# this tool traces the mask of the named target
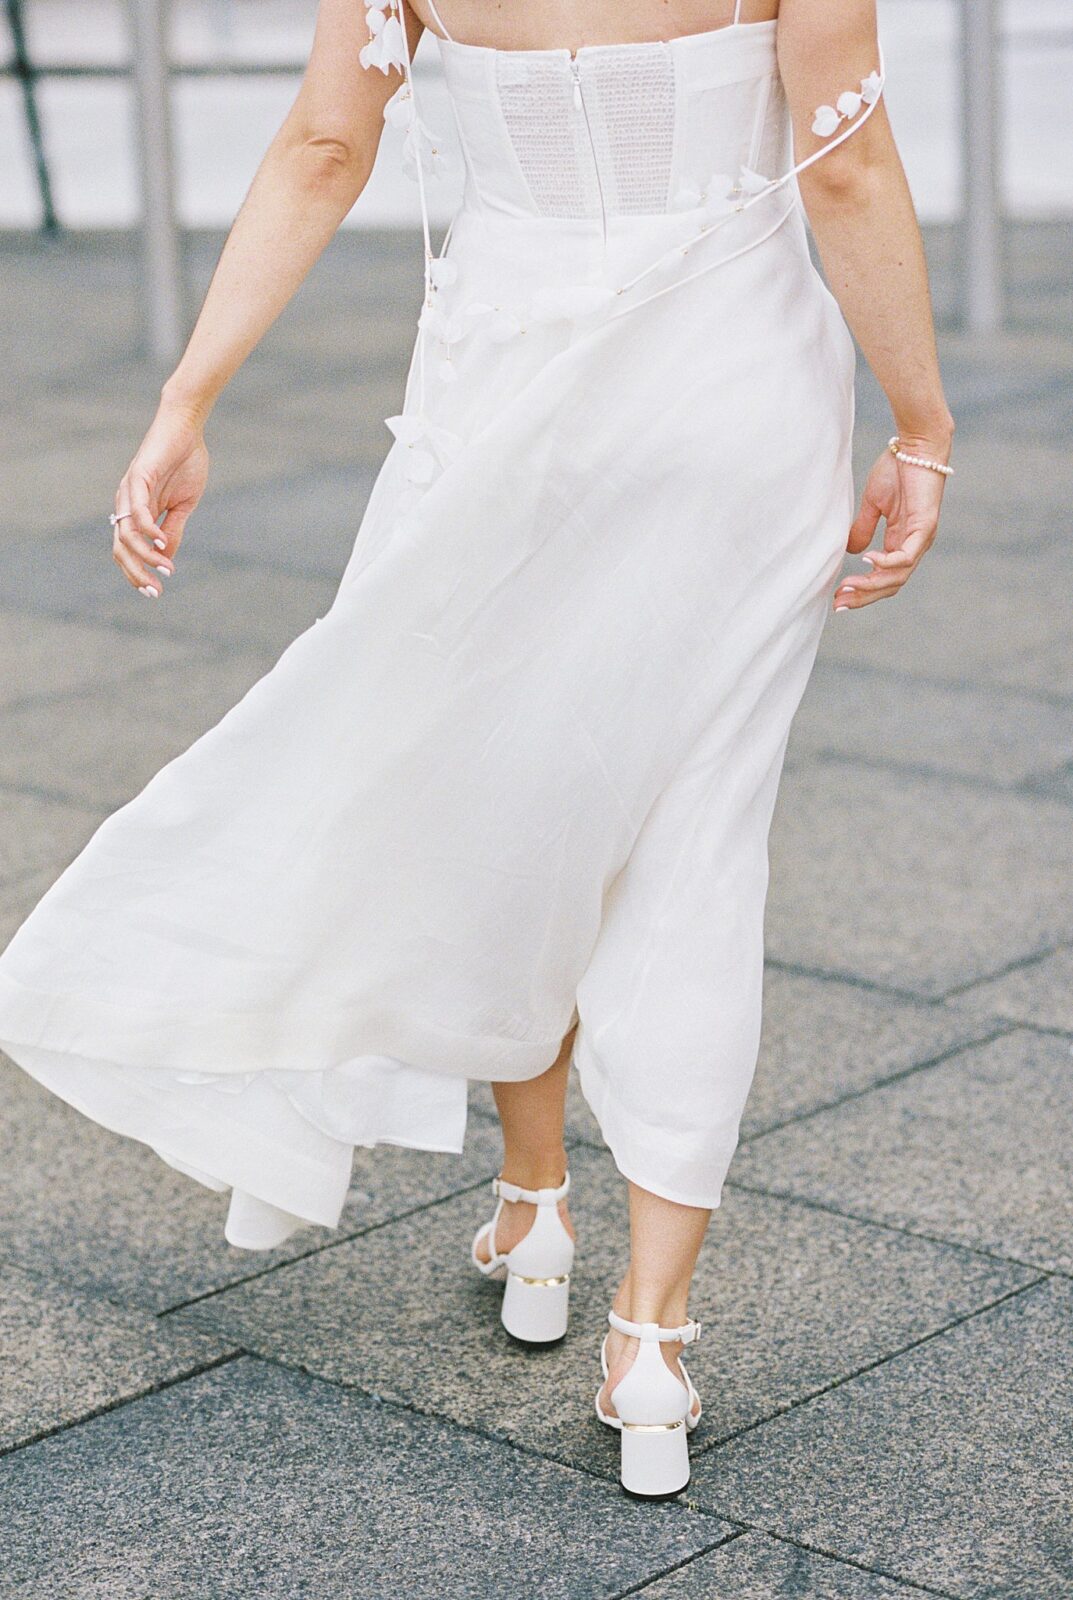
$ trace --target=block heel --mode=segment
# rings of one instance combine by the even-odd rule
[[[501,1312],[502,1325],[513,1338],[529,1344],[552,1344],[561,1341],[568,1330],[570,1273],[545,1278],[520,1275],[508,1270]]]
[[[687,1431],[684,1418],[670,1423],[656,1424],[624,1424],[621,1430],[620,1481],[625,1492],[635,1498],[654,1500],[673,1498],[688,1485],[690,1474]]]

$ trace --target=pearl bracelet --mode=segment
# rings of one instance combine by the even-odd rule
[[[890,439],[888,447],[897,460],[905,464],[925,468],[947,477],[953,476],[955,468],[937,461],[909,454],[902,451],[900,447],[900,438],[896,435]]]

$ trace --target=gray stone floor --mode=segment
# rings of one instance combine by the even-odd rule
[[[623,1186],[574,1087],[569,1120],[580,1251],[573,1331],[557,1352],[522,1355],[498,1327],[494,1290],[469,1276],[464,1257],[499,1155],[488,1090],[476,1090],[465,1155],[450,1159],[387,1149],[360,1155],[341,1231],[307,1233],[266,1257],[224,1246],[221,1201],[80,1117],[0,1061],[0,1527],[0,1596],[348,1600],[613,1600],[883,1600],[923,1593],[963,1600],[1053,1600],[1073,1594],[1071,1071],[1073,1067],[1073,652],[1070,647],[1073,350],[1069,228],[1039,226],[1010,231],[1011,330],[993,341],[970,340],[952,327],[957,249],[947,231],[928,237],[959,459],[939,545],[903,597],[861,615],[832,617],[793,736],[773,833],[767,1007],[760,1065],[730,1183],[700,1264],[694,1308],[708,1326],[691,1364],[706,1403],[689,1490],[676,1505],[639,1507],[617,1491],[614,1450],[590,1412],[597,1343],[610,1286],[624,1263]],[[121,237],[0,243],[8,302],[7,399],[0,442],[0,944],[105,816],[218,718],[330,602],[399,401],[417,288],[415,241],[388,234],[341,237],[220,406],[209,431],[215,475],[164,603],[153,607],[122,585],[108,556],[111,492],[149,415],[156,379],[136,353],[136,263]],[[888,432],[874,386],[861,377],[858,453],[863,467]],[[218,241],[197,237],[188,248],[192,294],[204,284]]]

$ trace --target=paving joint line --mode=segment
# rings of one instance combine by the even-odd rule
[[[111,629],[119,638],[163,639],[170,643],[223,649],[224,653],[232,655],[266,649],[265,640],[255,635],[232,631],[224,635],[207,634],[169,627],[165,616],[148,626],[116,615],[103,615],[93,619],[94,626]],[[89,617],[85,611],[35,604],[21,607],[21,615],[63,621],[85,623]],[[296,632],[271,647],[278,655],[299,636]],[[0,609],[11,608],[0,593]]]
[[[877,995],[923,1005],[935,1006],[941,1003],[943,997],[927,994],[922,991],[898,987],[865,977],[848,969],[827,968],[793,961],[766,953],[765,966],[788,975],[811,978],[833,983],[839,983]]]
[[[161,1319],[176,1314],[235,1289],[296,1265],[301,1262],[336,1249],[427,1211],[433,1210],[462,1196],[474,1193],[486,1187],[489,1180],[484,1177],[471,1184],[463,1185],[449,1193],[413,1206],[399,1213],[369,1224],[339,1238],[333,1238],[280,1262],[276,1262],[185,1300],[166,1307],[155,1314]],[[567,1151],[583,1141],[568,1141],[566,1145]]]
[[[247,1349],[243,1352],[248,1358],[287,1373],[296,1373],[362,1398],[375,1405],[426,1421],[431,1420],[448,1429],[515,1452],[531,1460],[537,1460],[583,1476],[606,1487],[618,1487],[618,1471],[602,1472],[575,1460],[567,1459],[481,1425],[466,1423],[436,1410],[428,1409],[400,1396],[385,1394],[359,1383],[328,1377],[295,1360],[261,1350]],[[735,1524],[745,1530],[746,1524],[682,1499],[681,1507],[697,1516],[724,1523]],[[592,1417],[593,1426],[603,1429]]]
[[[1016,1031],[1016,1024],[1011,1022],[992,1027],[979,1036],[957,1042],[934,1055],[876,1080],[868,1086],[848,1090],[843,1095],[823,1104],[805,1109],[781,1122],[742,1136],[740,1143],[754,1145],[769,1135],[796,1126],[873,1094],[879,1090],[899,1083],[977,1048],[988,1045]]]
[[[819,1555],[855,1569],[871,1576],[875,1576],[937,1597],[941,1600],[967,1600],[967,1596],[959,1595],[881,1568],[872,1567],[858,1560],[803,1540],[795,1536],[776,1532],[772,1529],[757,1525],[752,1531],[765,1534],[780,1543],[786,1544],[811,1554]]]
[[[45,1430],[9,1446],[0,1447],[0,1459],[89,1424],[101,1417],[188,1382],[204,1374],[242,1360],[258,1362],[288,1373],[295,1372],[362,1397],[376,1406],[435,1421],[442,1426],[566,1470],[577,1472],[610,1489],[615,1483],[615,1477],[524,1444],[490,1430],[462,1423],[453,1418],[354,1384],[337,1381],[297,1363],[259,1351],[239,1348],[131,1394],[108,1402],[79,1417]],[[877,1576],[884,1577],[945,1600],[963,1600],[959,1596],[879,1569],[787,1534],[700,1505],[683,1497],[677,1504],[692,1515],[728,1524],[732,1531],[691,1554],[682,1561],[648,1574],[638,1583],[609,1596],[607,1600],[626,1600],[667,1576],[751,1533],[761,1533],[775,1540]],[[695,1454],[702,1455],[728,1441],[722,1440]]]
[[[828,766],[851,763],[872,772],[888,773],[896,776],[942,782],[973,793],[991,796],[1044,800],[1057,805],[1073,804],[1062,796],[1045,794],[1024,787],[1030,780],[1024,777],[1006,782],[992,781],[948,767],[874,756],[864,751],[849,751],[830,746],[817,746],[798,753],[819,765]],[[1060,767],[1042,774],[1043,780],[1057,775],[1064,769]]]
[[[725,1186],[742,1192],[779,1200],[849,1221],[913,1239],[918,1239],[1002,1265],[1013,1266],[1041,1275],[1041,1279],[1073,1277],[1073,1269],[1051,1267],[1003,1254],[942,1236],[852,1211],[791,1191],[779,1190],[728,1178]]]
[[[147,1398],[187,1382],[201,1375],[247,1357],[249,1352],[236,1348],[210,1360],[184,1370],[129,1394],[108,1401],[77,1417],[38,1432],[16,1443],[0,1447],[0,1459],[10,1456],[55,1437],[86,1425],[100,1417],[138,1403]]]
[[[942,998],[944,1002],[961,996],[978,987],[997,981],[1016,972],[1022,971],[1034,965],[1041,964],[1054,955],[1071,948],[1068,940],[1060,940],[1055,943],[1024,956],[1015,958],[988,975],[953,987],[945,992]]]
[[[628,1600],[628,1597],[642,1594],[652,1585],[675,1573],[680,1572],[714,1551],[727,1546],[746,1536],[749,1530],[743,1527],[734,1531],[682,1560],[671,1564],[643,1578],[637,1583],[606,1597],[606,1600]]]
[[[816,663],[816,673],[831,671],[850,679],[865,677],[884,680],[907,688],[926,687],[970,696],[993,690],[1003,695],[1039,702],[1054,709],[1069,710],[1073,704],[1073,697],[1051,690],[1018,687],[1001,683],[984,683],[974,679],[950,678],[935,674],[914,672],[903,666],[892,667],[868,661],[858,663],[840,659],[821,657]]]
[[[1042,1273],[1036,1279],[1008,1290],[996,1298],[954,1318],[920,1337],[895,1348],[774,1410],[769,1414],[743,1425],[707,1443],[697,1452],[698,1456],[715,1452],[748,1434],[764,1427],[888,1364],[934,1341],[944,1337],[961,1325],[988,1314],[1010,1301],[1049,1281],[1050,1274]]]

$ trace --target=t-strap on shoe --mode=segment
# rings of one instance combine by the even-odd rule
[[[696,1392],[682,1362],[684,1382],[669,1369],[659,1345],[670,1342],[693,1343],[700,1336],[700,1323],[691,1320],[676,1328],[665,1328],[653,1323],[637,1324],[611,1311],[607,1321],[619,1332],[640,1342],[633,1364],[608,1397],[618,1415],[606,1414],[600,1404],[600,1388],[596,1395],[596,1412],[600,1421],[621,1433],[621,1485],[630,1495],[648,1499],[669,1498],[681,1492],[689,1482],[690,1472],[687,1437],[700,1419]],[[600,1357],[605,1381],[608,1374],[605,1337]]]

